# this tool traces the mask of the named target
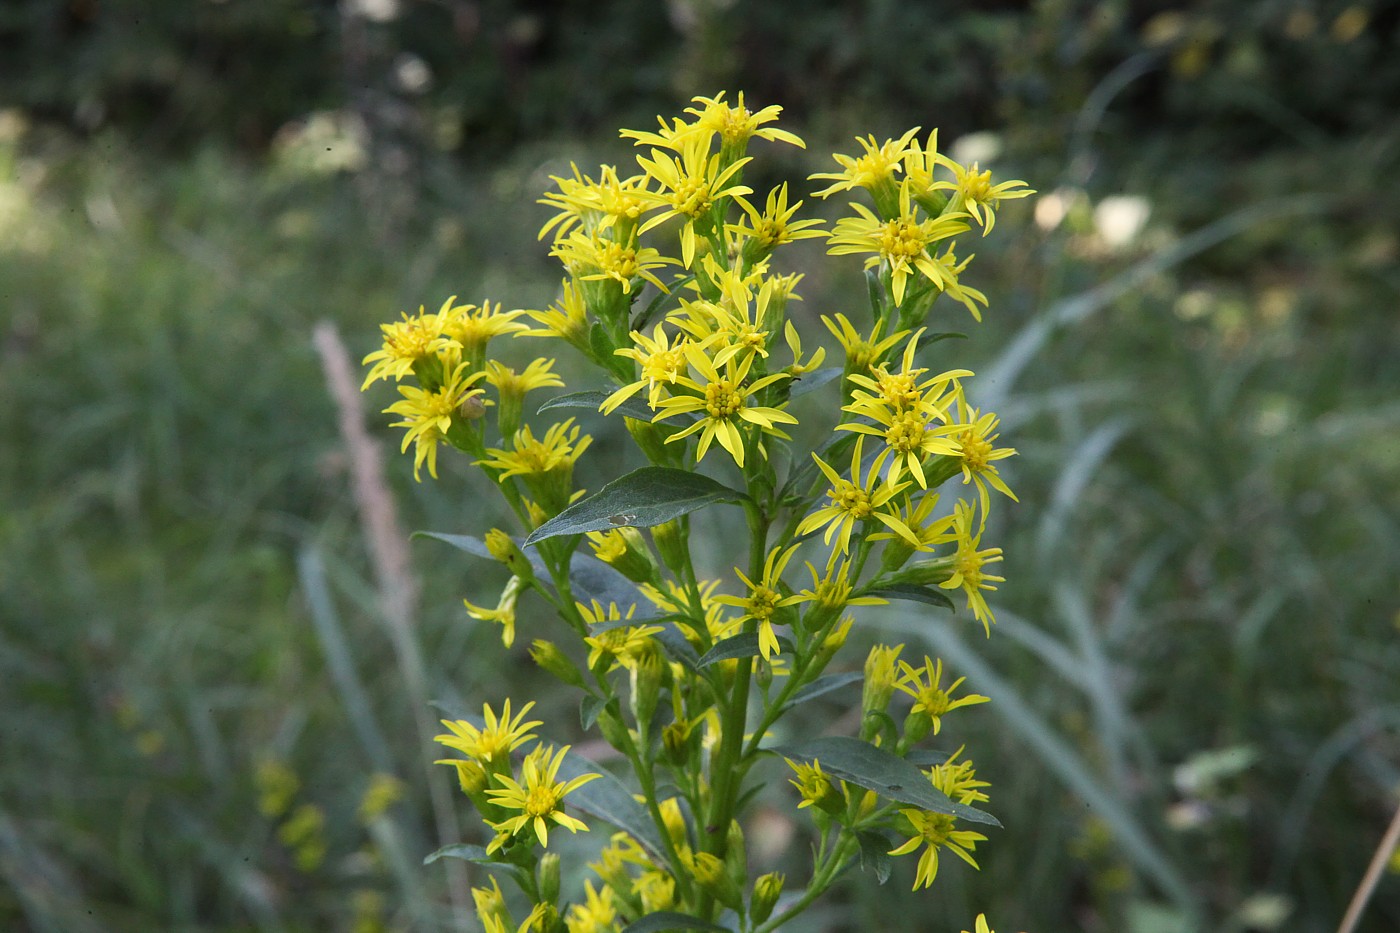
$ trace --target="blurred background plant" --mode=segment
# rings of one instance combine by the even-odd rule
[[[335,341],[311,342],[317,322],[335,325],[356,359],[375,345],[379,320],[454,295],[538,308],[553,299],[557,272],[535,239],[548,174],[632,158],[609,127],[647,125],[694,94],[741,88],[754,104],[777,103],[811,147],[785,167],[793,177],[823,170],[854,133],[940,125],[944,145],[1043,192],[1010,205],[977,265],[993,311],[962,353],[1020,457],[1007,468],[1023,504],[996,531],[1010,570],[990,642],[946,616],[887,616],[879,635],[938,652],[993,703],[980,708],[979,773],[992,781],[1002,822],[976,872],[950,864],[935,896],[913,899],[907,884],[853,884],[804,928],[842,931],[917,908],[931,930],[961,930],[984,908],[998,929],[1150,932],[1334,930],[1400,796],[1400,193],[1400,8],[1378,2],[1135,4],[1120,2],[792,4],[751,0],[573,3],[448,0],[233,0],[194,3],[15,0],[0,9],[0,814],[0,927],[25,930],[448,930],[463,881],[417,861],[455,831],[421,734],[428,699],[471,708],[502,677],[548,704],[552,688],[520,651],[503,671],[459,600],[482,601],[503,582],[421,541],[396,565],[405,529],[467,530],[466,475],[416,485],[382,418],[369,418],[392,496],[374,499],[375,472],[326,382]],[[861,300],[856,274],[804,282],[810,316]],[[1359,930],[1400,929],[1400,875],[1384,877]],[[759,800],[750,837],[760,863],[795,829]],[[809,704],[813,732],[839,707]]]

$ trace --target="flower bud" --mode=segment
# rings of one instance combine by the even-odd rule
[[[528,559],[508,534],[502,530],[492,528],[485,537],[485,542],[488,552],[497,560],[504,564],[511,572],[525,582],[534,581],[534,571]]]
[[[660,690],[667,668],[658,645],[652,642],[649,648],[637,652],[629,666],[630,682],[630,701],[632,714],[639,728],[650,721],[656,709]]]
[[[767,920],[771,914],[783,889],[785,878],[784,873],[772,872],[761,876],[755,882],[750,902],[749,916],[751,923],[760,924]]]
[[[662,523],[651,528],[651,535],[665,565],[675,574],[682,576],[687,565],[689,556],[686,530],[680,518]]]
[[[624,422],[634,441],[651,462],[655,464],[666,464],[671,462],[671,451],[666,448],[661,428],[652,423],[631,418],[624,418]]]
[[[588,536],[595,555],[601,560],[613,567],[633,582],[655,584],[661,576],[657,562],[640,530],[631,526],[623,526],[606,532],[589,532]]]
[[[552,906],[557,904],[560,888],[560,858],[557,853],[545,852],[540,858],[537,868],[536,873],[540,902]]]
[[[541,639],[536,639],[529,650],[530,655],[537,665],[563,682],[575,687],[583,688],[584,678],[575,664],[552,642]]]
[[[906,718],[903,727],[903,743],[911,745],[920,741],[929,733],[933,726],[933,719],[923,709],[913,709]]]
[[[616,749],[622,750],[632,747],[633,743],[631,734],[620,717],[606,706],[598,715],[597,723],[605,740]]]
[[[736,890],[740,890],[747,884],[748,876],[747,855],[743,829],[737,820],[731,820],[726,839],[725,860],[725,869],[728,880]]]
[[[690,760],[692,749],[691,737],[695,734],[689,722],[673,721],[664,727],[662,731],[662,743],[666,761],[675,767],[684,768]]]
[[[742,890],[729,877],[724,861],[714,854],[706,852],[692,853],[687,850],[682,852],[682,859],[701,888],[725,906],[737,911],[742,909]]]
[[[876,645],[871,650],[865,663],[862,702],[862,710],[865,715],[884,713],[889,705],[894,689],[898,659],[904,645],[892,646]]]

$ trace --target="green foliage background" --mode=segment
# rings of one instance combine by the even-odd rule
[[[1400,777],[1400,190],[1392,183],[1400,166],[1400,14],[1392,3],[1200,3],[808,4],[723,2],[129,2],[16,0],[0,10],[0,646],[0,927],[27,930],[452,929],[443,871],[416,865],[437,843],[410,669],[383,614],[331,402],[310,336],[316,321],[334,321],[357,358],[374,346],[378,322],[452,294],[535,307],[552,299],[558,276],[535,238],[548,173],[632,157],[613,134],[723,87],[781,105],[810,150],[770,169],[800,178],[857,135],[940,125],[945,143],[976,130],[999,134],[998,175],[1023,178],[1065,207],[1059,224],[1036,225],[1031,201],[1009,206],[978,259],[977,285],[993,299],[988,326],[949,351],[978,373],[1020,455],[1006,470],[1022,501],[990,535],[1009,555],[993,639],[947,617],[875,617],[865,636],[941,654],[995,702],[964,715],[1001,821],[978,874],[950,864],[931,895],[857,876],[808,929],[860,929],[882,916],[928,916],[927,930],[962,930],[984,909],[998,930],[1189,931],[1192,911],[1212,930],[1333,930],[1396,804]],[[428,695],[453,709],[554,693],[518,649],[502,663],[496,634],[465,619],[459,599],[491,600],[497,572],[423,540],[412,544],[419,595],[413,630]],[[469,468],[448,464],[439,483],[416,485],[383,420],[371,413],[405,528],[478,533],[486,527]],[[326,858],[301,866],[282,817],[259,811],[258,763],[285,762],[300,780],[293,800],[324,812]],[[775,785],[749,834],[759,858],[799,870],[804,849],[784,791]],[[860,300],[859,280],[805,257],[809,320]],[[1111,195],[1142,196],[1152,211],[1143,234],[1114,248],[1096,225],[1095,210]],[[395,773],[407,794],[378,821],[356,820],[373,773]],[[1400,927],[1400,875],[1387,875],[1360,929]],[[602,443],[591,454],[594,489],[624,468]],[[761,844],[797,832],[787,864]],[[843,711],[836,697],[810,718],[816,731]]]

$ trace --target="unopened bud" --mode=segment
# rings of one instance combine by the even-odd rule
[[[685,530],[679,519],[665,522],[651,528],[651,535],[665,565],[675,574],[682,576],[688,564],[689,556]]]
[[[541,856],[536,872],[540,902],[551,906],[556,904],[559,896],[560,886],[560,858],[557,853],[547,852]]]
[[[520,577],[522,581],[529,582],[534,579],[534,571],[529,561],[511,537],[504,531],[492,528],[485,536],[485,543],[488,551],[494,558],[502,563],[515,575]]]
[[[774,908],[783,889],[785,878],[783,873],[773,872],[760,876],[755,882],[750,902],[749,918],[752,923],[760,924],[767,920]]]
[[[658,646],[654,642],[651,647],[637,653],[630,664],[630,694],[631,708],[634,719],[640,728],[650,721],[656,709],[660,690],[667,668]]]
[[[865,663],[862,702],[863,713],[867,715],[885,712],[893,694],[898,660],[903,645],[894,646],[876,645],[871,650]]]
[[[742,828],[737,820],[732,820],[727,833],[725,855],[725,869],[728,880],[736,890],[741,890],[748,882],[748,870],[745,840]]]
[[[534,641],[528,652],[537,665],[563,682],[573,686],[583,688],[584,678],[577,667],[554,643],[541,639]]]

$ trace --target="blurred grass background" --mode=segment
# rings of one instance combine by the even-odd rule
[[[999,930],[1149,933],[1334,929],[1396,804],[1400,778],[1400,279],[1400,9],[1385,2],[1114,2],[790,4],[754,0],[580,3],[425,0],[13,1],[0,10],[0,891],[0,927],[25,931],[454,929],[448,872],[417,862],[458,830],[429,788],[426,698],[469,709],[501,696],[559,698],[518,649],[502,663],[496,631],[468,621],[459,600],[492,601],[497,571],[427,541],[411,543],[411,573],[396,576],[384,532],[368,525],[312,331],[330,321],[357,359],[376,345],[378,323],[452,294],[534,308],[552,300],[559,276],[535,238],[548,174],[632,159],[615,128],[647,127],[695,94],[744,90],[752,104],[780,103],[807,153],[763,152],[774,180],[825,170],[854,134],[894,135],[917,123],[1042,195],[1009,205],[979,253],[973,282],[992,298],[987,324],[949,347],[1022,455],[1005,469],[1021,499],[987,535],[1008,553],[993,639],[945,617],[875,616],[865,635],[942,655],[995,703],[965,713],[963,731],[1006,829],[992,834],[978,873],[949,862],[932,894],[909,895],[906,864],[884,888],[856,876],[803,929],[864,930],[884,916],[927,917],[920,930],[961,930],[983,909]],[[481,533],[492,502],[462,462],[445,462],[441,482],[417,484],[370,392],[365,422],[381,449],[401,528]],[[800,875],[804,845],[777,790],[749,829],[755,853]],[[862,300],[856,272],[812,271],[802,289],[808,321]],[[1400,930],[1400,873],[1385,876],[1360,930]],[[595,487],[624,468],[598,445],[587,482]],[[814,730],[841,710],[835,701],[806,722]],[[787,863],[766,852],[796,832]]]

